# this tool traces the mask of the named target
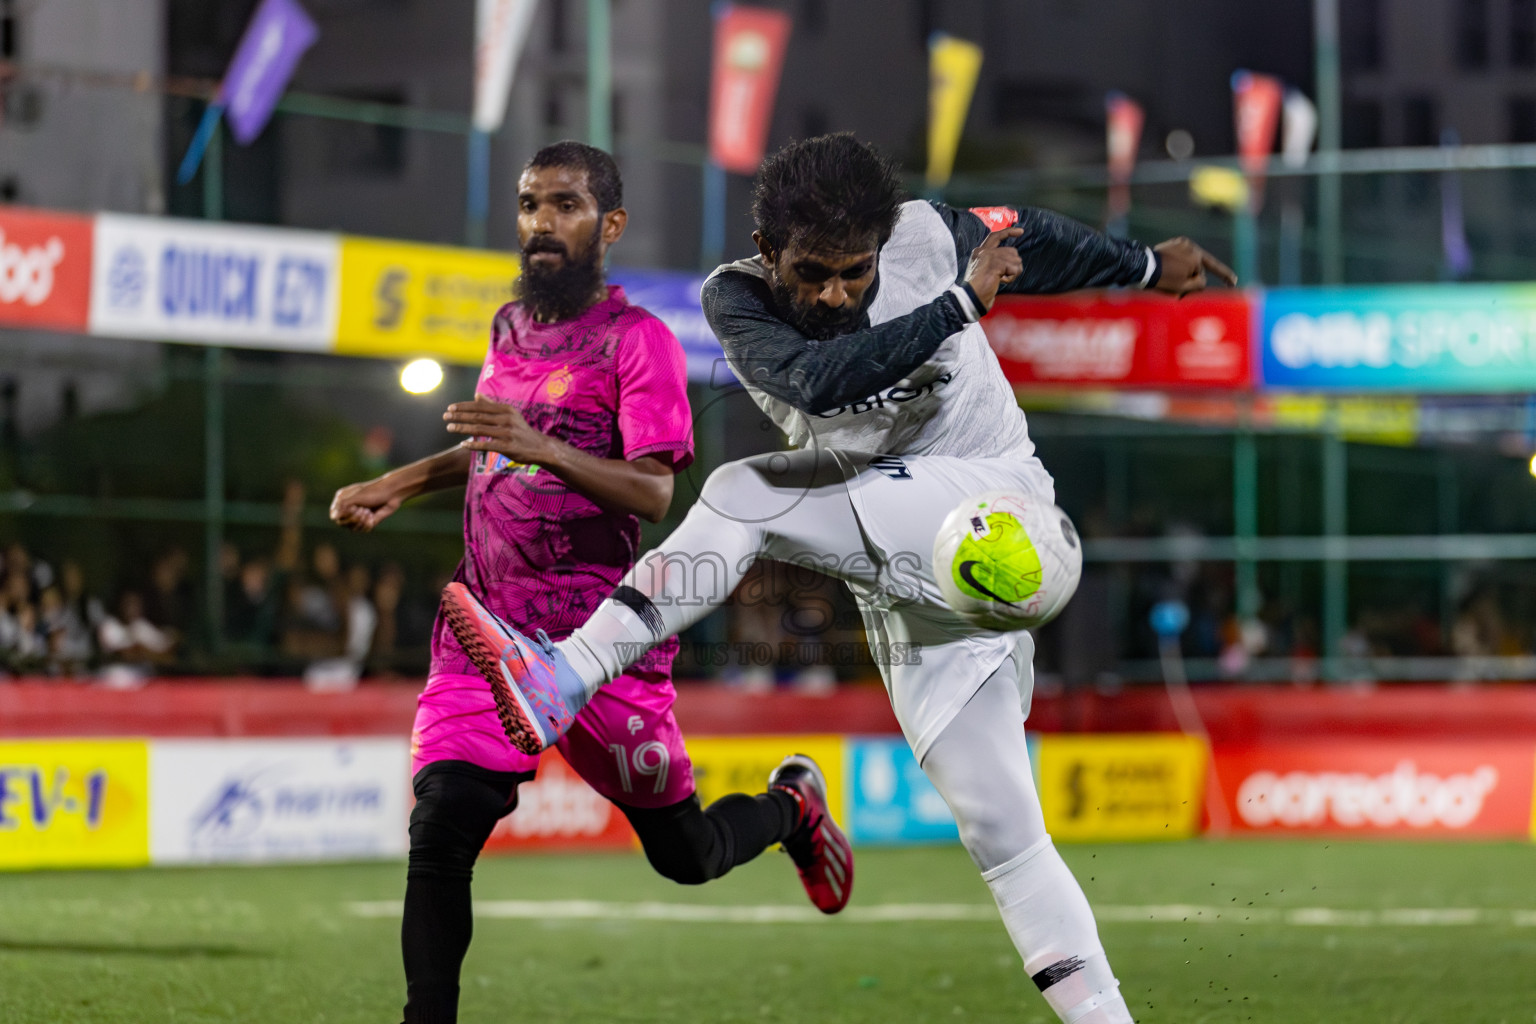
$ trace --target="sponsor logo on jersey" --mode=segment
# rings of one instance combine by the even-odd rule
[[[884,455],[871,458],[868,465],[890,478],[908,480],[912,479],[912,474],[902,459],[896,456]]]
[[[986,224],[989,231],[996,231],[1005,229],[1017,223],[1020,217],[1019,211],[1007,206],[972,207],[969,211],[981,218]]]
[[[951,371],[940,376],[928,383],[917,387],[898,385],[869,397],[832,410],[817,414],[819,418],[828,419],[847,413],[855,415],[884,408],[889,404],[899,405],[932,395],[941,386],[950,383],[954,378],[956,371]]]
[[[558,400],[569,392],[573,377],[568,365],[549,374],[545,382],[546,395],[552,400]]]
[[[475,466],[475,473],[480,474],[509,474],[524,469],[529,476],[537,475],[539,465],[522,463],[498,452],[480,451]]]

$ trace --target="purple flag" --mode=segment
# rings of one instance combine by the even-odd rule
[[[242,146],[251,143],[264,128],[302,55],[318,38],[318,28],[296,0],[262,0],[247,27],[221,85],[219,102],[224,108],[233,136]]]

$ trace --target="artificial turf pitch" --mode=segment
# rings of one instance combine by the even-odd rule
[[[694,912],[705,920],[624,919],[636,903],[666,903],[643,914],[677,914],[675,907],[806,907],[786,858],[773,853],[708,886],[686,889],[657,878],[638,855],[487,858],[477,870],[476,899],[488,901],[604,901],[553,921],[481,916],[464,972],[461,1020],[467,1022],[771,1022],[1053,1021],[988,907],[989,895],[961,849],[860,850],[854,904],[864,919],[760,922],[721,919],[773,911]],[[1104,915],[1100,931],[1133,1011],[1141,1022],[1478,1022],[1536,1022],[1536,847],[1527,844],[1202,841],[1176,844],[1064,846],[1065,856]],[[403,992],[394,904],[403,890],[402,863],[307,867],[174,869],[0,874],[0,1022],[398,1022]],[[890,916],[943,912],[962,920],[870,920],[894,903],[908,908]]]

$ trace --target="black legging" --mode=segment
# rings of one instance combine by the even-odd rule
[[[517,784],[532,779],[533,773],[496,772],[462,761],[440,761],[425,766],[414,779],[416,803],[410,818],[410,847],[401,945],[407,981],[406,1024],[455,1024],[461,966],[472,936],[471,882],[475,860],[498,820],[516,808]],[[796,805],[785,793],[771,792],[756,796],[732,793],[703,810],[696,795],[664,808],[646,809],[618,804],[636,831],[651,865],[663,876],[683,884],[699,884],[722,875],[788,836],[795,822]]]

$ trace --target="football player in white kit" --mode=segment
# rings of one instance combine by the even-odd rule
[[[944,517],[970,494],[1008,487],[1053,500],[1053,481],[1035,455],[1024,417],[978,322],[1000,291],[1047,293],[1106,286],[1144,287],[1179,295],[1205,288],[1207,272],[1235,285],[1235,274],[1186,238],[1150,247],[1105,236],[1067,218],[1036,209],[1005,207],[968,211],[924,201],[902,201],[894,168],[869,146],[841,133],[793,144],[767,159],[753,195],[758,257],[722,266],[704,284],[701,303],[732,370],[796,449],[726,464],[711,474],[688,517],[659,549],[642,557],[609,601],[565,641],[526,637],[485,610],[466,589],[449,586],[444,603],[459,638],[491,685],[513,742],[532,752],[553,743],[590,696],[654,644],[696,622],[726,599],[756,557],[815,567],[846,582],[856,597],[897,718],[921,766],[953,812],[964,845],[982,873],[1027,971],[1057,1015],[1068,1024],[1124,1024],[1132,1019],[1101,945],[1089,904],[1046,832],[1022,729],[1033,686],[1031,635],[980,629],[945,606],[935,581],[931,546]],[[843,865],[830,853],[821,867],[834,885]]]

